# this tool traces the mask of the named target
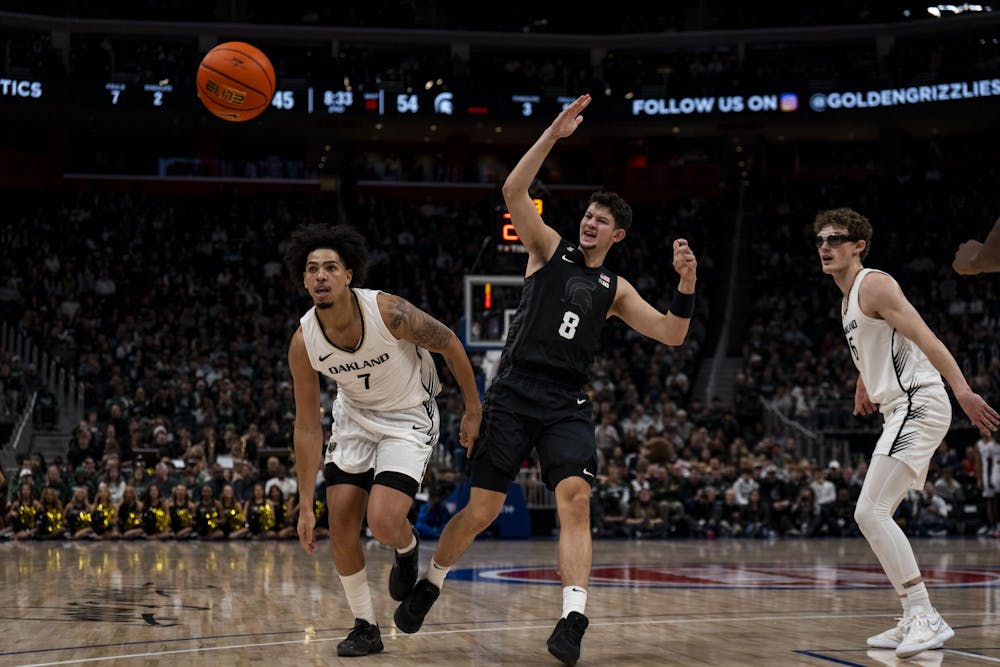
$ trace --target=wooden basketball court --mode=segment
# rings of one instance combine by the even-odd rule
[[[395,630],[386,586],[392,552],[375,544],[368,545],[368,566],[386,652],[363,658],[338,659],[335,647],[354,623],[326,551],[309,557],[295,542],[198,543],[10,542],[0,545],[0,665],[114,664],[119,665],[430,665],[559,665],[546,651],[545,642],[561,610],[561,592],[554,569],[555,541],[478,541],[453,572],[421,632],[410,636]],[[587,610],[591,624],[584,639],[580,666],[709,665],[986,665],[1000,662],[1000,541],[919,540],[914,544],[935,604],[958,633],[942,650],[926,652],[908,661],[897,661],[891,651],[868,650],[864,638],[891,626],[901,610],[864,540],[690,541],[602,541],[595,544],[595,566]],[[431,556],[433,542],[421,547],[421,571]]]

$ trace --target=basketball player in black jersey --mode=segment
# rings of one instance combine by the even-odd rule
[[[509,485],[533,447],[537,451],[545,484],[555,492],[560,528],[557,562],[563,585],[563,615],[548,641],[549,652],[569,666],[578,661],[581,639],[589,621],[584,614],[592,556],[589,503],[597,466],[591,402],[582,389],[598,348],[600,333],[609,317],[617,316],[639,333],[671,346],[681,345],[686,336],[694,305],[697,260],[683,238],[673,243],[673,264],[681,279],[669,313],[661,313],[643,299],[631,284],[602,265],[610,248],[625,238],[633,217],[630,206],[617,194],[601,191],[591,196],[575,242],[563,238],[540,218],[528,191],[542,163],[558,139],[570,136],[582,121],[581,113],[592,99],[584,94],[565,108],[515,166],[502,188],[513,225],[529,252],[524,287],[518,310],[509,330],[498,374],[486,396],[482,433],[472,452],[471,493],[469,503],[447,523],[426,574],[396,609],[395,624],[406,633],[416,632],[439,594],[447,572],[480,533],[492,523],[502,509]]]

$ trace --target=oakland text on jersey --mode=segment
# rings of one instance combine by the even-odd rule
[[[343,372],[355,371],[380,365],[390,358],[390,353],[384,353],[376,357],[368,360],[345,363],[328,367],[328,372],[332,375]]]

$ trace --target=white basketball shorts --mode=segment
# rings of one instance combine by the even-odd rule
[[[436,401],[432,398],[422,404],[403,410],[383,411],[355,408],[338,399],[333,402],[331,436],[328,442],[325,463],[333,463],[344,472],[354,474],[374,469],[376,475],[382,472],[398,472],[421,482],[432,451],[438,440],[440,420]]]
[[[891,456],[904,462],[917,474],[912,488],[922,489],[926,478],[931,458],[946,436],[950,427],[952,414],[951,404],[943,385],[929,385],[914,389],[900,399],[887,406],[880,406],[884,421],[883,429],[873,453]]]

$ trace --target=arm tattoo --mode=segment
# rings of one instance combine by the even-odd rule
[[[406,337],[422,347],[432,351],[444,349],[449,342],[453,332],[437,320],[415,307],[404,298],[396,297],[389,328],[399,333],[401,337]]]
[[[417,309],[411,318],[412,334],[414,342],[428,350],[435,351],[444,349],[448,344],[453,332],[435,319]]]
[[[408,301],[402,298],[396,297],[393,309],[392,317],[388,326],[393,330],[397,330],[407,318],[408,313],[412,310],[412,308]]]

